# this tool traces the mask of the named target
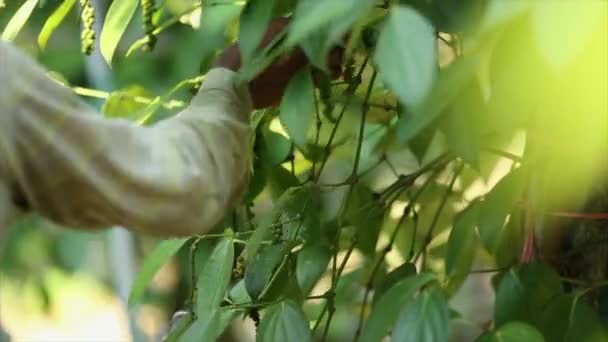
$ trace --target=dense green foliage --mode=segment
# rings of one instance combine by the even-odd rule
[[[211,235],[161,242],[145,261],[132,293],[130,304],[141,302],[153,274],[178,251],[193,271],[192,288],[181,307],[193,311],[170,333],[168,340],[188,341],[215,340],[233,319],[254,318],[259,341],[355,340],[378,341],[389,334],[396,341],[446,341],[454,328],[451,323],[468,319],[450,307],[450,300],[465,282],[479,275],[473,265],[483,265],[494,275],[495,311],[478,341],[607,341],[606,322],[597,314],[608,307],[607,302],[588,300],[588,295],[604,287],[605,278],[569,279],[546,263],[519,260],[531,231],[545,239],[553,234],[551,213],[578,210],[587,195],[606,179],[608,142],[608,29],[608,7],[603,1],[407,0],[207,0],[179,12],[162,4],[135,0],[113,0],[99,36],[103,58],[127,74],[130,59],[145,58],[139,50],[161,49],[164,44],[180,46],[170,64],[184,64],[175,88],[157,97],[140,86],[120,89],[108,95],[104,110],[109,117],[126,116],[145,125],[168,116],[185,104],[175,94],[200,80],[194,69],[204,75],[217,51],[238,39],[245,62],[239,75],[244,82],[253,79],[269,62],[300,46],[315,66],[298,72],[289,85],[279,107],[252,113],[252,183],[244,200]],[[39,45],[43,49],[76,1],[45,1],[45,6],[57,5],[40,32]],[[332,81],[324,72],[326,55],[338,44],[346,48],[344,80]],[[292,15],[290,27],[265,49],[255,49],[272,17]],[[27,0],[14,14],[1,37],[14,40],[39,1]],[[171,33],[173,41],[163,41],[164,32],[180,25],[178,19],[202,8],[196,31]],[[145,7],[139,41],[124,35],[142,3]],[[83,46],[87,52],[90,35],[85,24]],[[128,39],[132,45],[127,50],[118,43]],[[178,45],[181,34],[189,40]]]

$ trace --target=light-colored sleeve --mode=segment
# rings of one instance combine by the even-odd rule
[[[246,87],[237,87],[235,81],[236,74],[226,69],[211,70],[190,106],[176,116],[149,127],[141,127],[123,119],[104,119],[69,90],[47,77],[45,71],[31,59],[8,44],[0,42],[0,207],[0,216],[8,205],[37,212],[56,223],[82,229],[93,229],[119,225],[141,233],[164,236],[183,236],[203,233],[218,223],[239,199],[247,184],[249,159],[249,116],[252,106]],[[2,204],[2,198],[10,197],[8,203]],[[5,221],[10,221],[10,214],[4,213]]]

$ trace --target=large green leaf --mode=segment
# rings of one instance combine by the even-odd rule
[[[449,323],[449,309],[445,296],[435,287],[430,290],[422,293],[409,301],[402,307],[393,332],[391,341],[400,342],[441,342],[448,341]]]
[[[112,2],[105,18],[100,37],[100,47],[102,55],[108,64],[111,65],[114,54],[120,40],[124,34],[137,8],[139,1],[137,0],[121,0]]]
[[[597,312],[586,303],[583,299],[570,296],[562,296],[549,303],[538,320],[537,328],[543,333],[547,341],[585,342],[608,341],[608,336],[607,332]]]
[[[286,89],[280,105],[280,120],[291,138],[300,148],[306,146],[308,131],[313,121],[314,101],[313,82],[309,68],[302,68],[292,79],[289,83]]]
[[[524,341],[529,342],[544,342],[545,340],[540,332],[534,327],[526,323],[514,321],[515,322],[510,322],[504,325],[497,330],[486,334],[477,339],[477,342],[520,342]],[[549,340],[553,342],[558,340]]]
[[[10,41],[14,40],[30,17],[33,11],[38,3],[38,0],[28,0],[23,3],[9,21],[2,33],[1,38],[4,40]]]
[[[293,341],[304,342],[312,341],[312,336],[309,327],[308,321],[301,309],[296,303],[290,300],[286,300],[270,307],[264,315],[259,327],[256,341],[261,342]]]
[[[291,248],[291,245],[287,243],[281,243],[268,246],[261,250],[252,260],[247,267],[245,275],[245,285],[248,293],[251,298],[256,299],[261,295],[274,274],[277,268],[289,253]]]
[[[222,318],[219,306],[226,293],[231,278],[234,255],[234,245],[232,240],[228,239],[223,239],[217,245],[202,269],[198,277],[196,294],[195,311],[197,318],[193,324],[183,335],[184,340],[189,341],[208,341],[201,338],[201,334],[205,336],[215,335],[208,330],[215,331],[218,320]]]
[[[495,324],[498,328],[509,321],[518,320],[534,324],[542,317],[548,305],[553,301],[557,300],[563,293],[561,286],[561,280],[559,275],[545,265],[536,264],[528,264],[516,269],[512,269],[503,274],[496,291],[495,312]]]
[[[315,0],[303,0],[298,3],[289,32],[288,43],[294,45],[298,43],[315,32],[325,27],[330,23],[341,17],[346,13],[350,13],[359,1],[357,0],[339,0],[335,1]]]
[[[407,262],[388,273],[379,283],[375,290],[374,295],[374,305],[380,297],[382,299],[383,294],[391,288],[397,283],[402,280],[408,277],[415,276],[417,272],[415,264]]]
[[[524,183],[524,172],[520,169],[516,169],[501,179],[481,203],[478,228],[481,239],[484,245],[490,252],[494,252],[498,244],[507,217],[516,205],[522,194]]]
[[[336,17],[332,20],[330,20],[318,27],[299,43],[300,45],[312,63],[318,68],[322,70],[326,70],[327,56],[332,47],[340,41],[347,32],[360,18],[364,17],[374,5],[374,1],[370,0],[343,0],[334,2],[341,6],[348,6],[344,11],[335,13]],[[316,7],[318,6],[327,7],[328,1],[305,1],[301,2],[294,16],[294,23],[289,40],[293,39],[301,28],[298,26],[300,22],[309,22],[310,18],[309,7]]]
[[[474,203],[456,218],[448,240],[445,256],[445,274],[448,281],[448,288],[453,291],[459,287],[470,271],[476,252],[478,244],[478,237],[476,229],[479,212],[479,207],[478,203]]]
[[[326,270],[330,260],[333,255],[329,247],[323,244],[313,242],[305,245],[299,253],[298,252],[297,261],[296,274],[299,285],[304,294],[309,294]]]
[[[239,47],[244,64],[248,62],[260,44],[272,16],[275,0],[252,0],[247,3],[241,15],[239,30]]]
[[[76,2],[76,0],[64,0],[61,4],[49,17],[46,21],[38,37],[38,44],[41,50],[45,49],[49,39],[58,26],[61,24]]]
[[[565,1],[537,1],[532,12],[532,20],[537,44],[546,61],[558,72],[574,61],[578,54],[589,44],[594,33],[598,30],[606,30],[608,7],[605,1],[579,1],[575,2]]]
[[[262,158],[265,163],[269,163],[273,165],[279,165],[286,161],[292,152],[293,146],[292,142],[282,135],[272,131],[268,130],[263,130],[263,141]]]
[[[140,303],[143,298],[146,288],[157,272],[185,243],[188,239],[176,239],[166,240],[157,245],[151,254],[145,260],[142,269],[135,280],[130,293],[128,303],[131,306]]]
[[[422,273],[414,277],[408,277],[396,284],[388,291],[383,295],[374,307],[362,331],[360,340],[364,342],[372,342],[381,341],[395,322],[402,308],[414,295],[421,287],[436,279],[433,275],[428,273]]]
[[[382,78],[395,93],[401,102],[409,108],[417,108],[429,94],[434,84],[438,66],[437,61],[437,51],[435,39],[435,32],[431,24],[421,15],[410,7],[400,6],[395,6],[392,10],[388,20],[385,24],[379,37],[374,59],[378,66]]]

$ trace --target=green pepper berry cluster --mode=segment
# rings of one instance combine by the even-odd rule
[[[147,41],[143,48],[144,51],[150,51],[154,48],[157,39],[154,31],[156,27],[153,22],[153,15],[156,10],[156,6],[154,0],[141,0],[142,7],[143,21],[143,26],[145,33],[147,37]]]
[[[86,55],[90,55],[94,49],[95,37],[94,22],[95,24],[95,9],[92,5],[89,0],[80,0],[81,10],[81,19],[82,23],[81,40],[82,52]]]

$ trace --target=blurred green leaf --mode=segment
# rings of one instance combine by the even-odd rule
[[[38,3],[38,0],[28,0],[23,3],[11,18],[2,32],[1,39],[9,41],[13,41],[19,33],[23,27],[30,17],[33,11]]]
[[[243,63],[247,63],[251,58],[260,44],[272,17],[275,0],[252,0],[247,3],[241,15],[239,29],[239,47],[242,57]]]
[[[55,30],[61,24],[76,2],[76,0],[64,0],[57,8],[48,18],[45,23],[38,37],[38,44],[41,50],[45,50],[48,41]]]
[[[329,247],[323,244],[312,241],[304,246],[297,256],[297,261],[296,274],[299,285],[305,295],[308,295],[327,269],[329,262],[333,255]]]
[[[608,335],[605,327],[596,311],[586,303],[583,299],[570,296],[563,296],[551,301],[538,319],[537,328],[544,334],[546,341],[587,342],[599,342],[608,340]]]
[[[383,294],[391,288],[397,283],[402,280],[408,277],[415,276],[417,272],[415,264],[407,262],[388,273],[381,281],[375,290],[374,295],[374,305],[378,299],[382,298]]]
[[[606,3],[601,1],[582,1],[577,2],[559,1],[539,1],[534,4],[532,15],[532,21],[537,45],[546,60],[556,72],[559,72],[574,61],[578,54],[589,44],[594,33],[598,30],[606,30],[606,22],[608,13]]]
[[[110,6],[104,21],[100,37],[100,45],[101,53],[108,65],[112,65],[112,60],[116,49],[128,26],[137,8],[139,1],[137,0],[121,0],[119,1],[113,1]]]
[[[489,332],[477,339],[477,342],[520,342],[524,341],[529,342],[544,342],[545,340],[540,332],[534,327],[528,324],[522,322],[518,322],[510,322],[504,325],[497,330],[492,332]],[[548,340],[551,341],[558,341],[556,340]]]
[[[472,204],[456,218],[449,236],[444,258],[445,262],[445,272],[448,283],[447,287],[451,291],[455,291],[462,283],[470,271],[477,250],[479,238],[475,229],[478,221],[479,209],[479,204],[476,202]]]
[[[292,140],[300,147],[306,147],[308,131],[313,121],[314,105],[315,99],[313,89],[313,83],[309,68],[303,68],[290,81],[286,89],[280,105],[280,120]]]
[[[356,10],[356,6],[359,1],[355,0],[342,0],[336,1],[314,0],[303,0],[298,2],[298,5],[295,11],[294,18],[289,29],[288,44],[293,45],[298,44],[307,37],[321,29],[337,19],[342,17],[347,13],[351,13],[352,10]],[[366,0],[364,2],[370,2]]]
[[[198,277],[196,294],[195,311],[197,319],[188,330],[184,333],[183,338],[186,341],[214,341],[217,336],[213,336],[217,330],[218,322],[223,319],[221,310],[219,306],[225,295],[231,278],[234,255],[234,243],[229,239],[222,239],[214,249],[208,260],[202,268]],[[213,339],[203,338],[201,336],[213,337]]]
[[[448,341],[449,310],[446,298],[436,286],[428,290],[423,292],[415,298],[411,299],[402,307],[393,332],[391,341],[404,342],[441,342]]]
[[[480,171],[480,159],[481,131],[480,127],[485,107],[480,87],[478,82],[473,82],[464,88],[443,116],[442,129],[445,134],[448,148],[470,165],[474,169]]]
[[[187,239],[183,238],[184,239],[172,239],[163,241],[157,245],[150,255],[146,258],[141,270],[139,273],[132,286],[128,301],[128,306],[133,306],[140,303],[143,298],[146,289],[150,282],[161,267],[186,243]]]
[[[346,216],[351,224],[356,227],[356,233],[359,241],[357,248],[367,256],[371,258],[375,255],[378,238],[383,227],[385,211],[383,203],[379,202],[373,192],[366,186],[362,184],[355,184],[346,211]]]
[[[290,300],[286,300],[270,307],[264,315],[259,327],[256,341],[261,342],[291,341],[306,342],[313,340],[309,327],[308,321],[301,309],[296,303]]]
[[[299,43],[313,65],[322,70],[327,70],[327,56],[333,46],[340,43],[340,41],[348,31],[360,18],[365,17],[374,4],[373,0],[341,0],[334,3],[343,3],[339,5],[349,6],[343,12],[336,13],[337,17],[329,21],[318,27]],[[295,14],[294,19],[294,24],[302,18],[308,18],[310,15],[308,6],[311,6],[315,1],[309,1],[302,2]],[[315,5],[322,4],[323,7],[327,7],[329,2],[316,1]],[[292,26],[293,30],[298,29]]]
[[[415,294],[421,287],[435,280],[434,274],[426,273],[422,273],[414,277],[407,277],[396,284],[382,296],[373,309],[363,328],[360,340],[364,342],[372,342],[381,341],[395,323],[402,308]]]
[[[141,111],[148,106],[143,100],[152,97],[143,87],[135,85],[121,90],[113,91],[106,100],[102,108],[102,111],[106,117],[115,118],[113,117],[135,120],[141,115]]]
[[[401,6],[394,6],[388,20],[385,24],[380,35],[374,58],[378,66],[382,78],[395,93],[401,102],[409,108],[417,108],[429,94],[433,86],[438,68],[437,59],[437,52],[434,29],[428,21],[416,11],[409,7]]]
[[[510,321],[517,320],[534,324],[542,317],[548,305],[563,295],[561,284],[561,280],[558,274],[547,266],[542,264],[534,263],[511,269],[502,276],[496,291],[495,314],[495,326],[500,327]]]
[[[478,228],[481,239],[486,249],[494,254],[504,227],[507,216],[511,213],[521,196],[524,184],[524,175],[522,169],[516,169],[503,177],[487,195],[480,205],[480,210]]]

